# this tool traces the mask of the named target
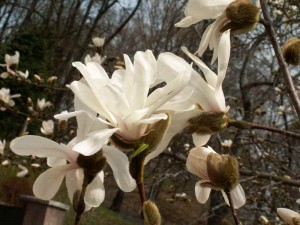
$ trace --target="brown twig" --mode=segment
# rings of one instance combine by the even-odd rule
[[[228,198],[230,207],[232,214],[232,216],[234,220],[236,225],[240,225],[240,223],[235,209],[233,203],[231,195],[230,190],[224,190]]]
[[[287,85],[287,89],[294,107],[297,113],[298,117],[299,120],[300,118],[300,101],[298,96],[292,79],[287,65],[285,61],[279,45],[276,39],[276,34],[273,26],[271,20],[270,16],[268,12],[267,7],[265,0],[260,0],[262,12],[265,20],[261,20],[268,34],[269,34],[270,40],[274,49],[275,54],[277,58],[278,62],[286,84]]]

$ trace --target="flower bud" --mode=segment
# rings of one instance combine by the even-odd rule
[[[215,153],[210,153],[207,157],[207,169],[208,175],[212,183],[217,187],[224,190],[228,189],[229,190],[233,189],[238,183],[239,181],[239,175],[238,162],[236,158],[228,154],[224,155],[220,155]]]
[[[224,129],[228,126],[228,119],[229,121],[228,115],[224,112],[216,112],[210,111],[212,112],[204,112],[197,116],[190,119],[189,120],[189,125],[187,128],[187,132],[191,133],[195,133],[204,135],[207,134],[211,134],[222,131]]]
[[[156,204],[152,202],[149,200],[148,200],[143,203],[143,213],[145,225],[161,225],[161,216],[159,210],[156,205]]]
[[[259,19],[259,10],[255,4],[254,4],[249,0],[237,0],[229,4],[229,5],[226,9],[226,17],[231,21],[225,25],[221,30],[223,32],[231,28],[231,32],[236,33],[244,33],[249,31],[255,28]]]
[[[300,64],[300,41],[298,38],[294,37],[292,37],[286,42],[282,49],[282,51],[284,58],[287,63],[295,66]]]
[[[99,151],[93,155],[89,156],[85,156],[81,154],[80,153],[77,159],[77,163],[84,171],[84,175],[90,178],[88,183],[89,183],[93,180],[94,176],[96,176],[99,172],[103,170],[106,164],[106,159],[103,155],[102,151]]]

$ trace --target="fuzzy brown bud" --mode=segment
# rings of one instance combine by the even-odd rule
[[[300,41],[298,38],[294,37],[292,37],[286,42],[282,49],[282,51],[284,58],[287,63],[295,66],[300,64]]]
[[[214,153],[210,153],[207,158],[207,167],[208,175],[212,183],[217,187],[221,189],[227,190],[231,190],[232,189],[238,184],[239,180],[239,175],[238,162],[236,158],[227,154],[225,155],[221,155]]]
[[[249,0],[237,0],[229,4],[229,5],[226,9],[226,17],[231,21],[225,25],[221,30],[222,31],[227,31],[225,30],[231,29],[232,34],[233,33],[245,33],[255,28],[259,19],[259,9]]]
[[[223,130],[228,126],[228,121],[229,119],[227,114],[223,112],[202,112],[201,114],[197,116],[190,119],[189,120],[189,125],[187,128],[187,132],[192,133],[203,134],[203,135],[207,134],[211,134],[222,131]]]
[[[161,216],[158,208],[155,203],[154,203],[149,200],[143,203],[143,213],[145,225],[161,225]]]

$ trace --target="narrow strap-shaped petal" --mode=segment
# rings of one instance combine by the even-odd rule
[[[237,186],[230,191],[231,196],[233,204],[235,209],[237,209],[241,207],[246,203],[246,199],[244,191],[240,184],[237,185]],[[229,201],[227,196],[225,192],[223,191],[222,190],[222,194],[224,198],[226,203],[229,205]]]
[[[89,206],[93,207],[97,207],[104,201],[105,195],[105,191],[103,183],[104,181],[104,172],[102,171],[98,174],[97,174],[93,180],[87,187],[84,199],[86,204]]]
[[[102,150],[103,154],[106,158],[108,163],[112,169],[116,182],[120,188],[122,190],[125,192],[129,192],[134,190],[136,186],[136,182],[135,181],[131,176],[129,170],[129,162],[127,156],[123,153],[117,149],[112,146],[104,146]]]
[[[33,192],[36,197],[46,200],[49,200],[54,197],[54,196],[57,192],[65,176],[68,171],[74,168],[74,165],[70,164],[66,165],[49,169],[40,175],[36,180],[33,186]]]
[[[175,24],[176,27],[181,27],[183,28],[188,27],[192,25],[201,21],[202,20],[197,17],[189,16],[187,16],[180,21]]]
[[[80,142],[76,144],[73,148],[73,150],[86,156],[89,156],[94,154],[100,150],[104,145],[108,143],[110,136],[118,130],[120,129],[118,128],[114,128],[112,129],[104,129],[100,131],[96,131],[90,134],[89,135],[87,138]]]
[[[210,195],[211,189],[210,187],[200,185],[203,183],[207,182],[209,182],[205,180],[201,180],[197,182],[195,186],[195,192],[196,198],[198,201],[198,202],[203,204],[206,203]]]

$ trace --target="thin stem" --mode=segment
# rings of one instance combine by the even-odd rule
[[[140,163],[138,173],[137,182],[136,180],[139,193],[140,199],[142,204],[147,200],[145,192],[144,181],[144,159],[141,159],[139,163]]]
[[[269,34],[270,40],[274,49],[275,54],[277,58],[283,77],[287,86],[287,90],[289,94],[294,107],[297,113],[298,117],[299,120],[300,118],[300,101],[298,96],[292,79],[287,65],[285,61],[279,45],[276,38],[276,34],[273,26],[271,20],[270,16],[267,9],[267,5],[265,1],[266,0],[260,0],[262,12],[264,17],[264,20],[262,24],[263,24],[268,34]]]
[[[234,220],[236,225],[240,225],[240,223],[235,209],[233,203],[231,195],[230,190],[225,190],[225,192],[229,201],[230,208],[232,213],[232,216]]]
[[[86,175],[84,175],[84,181],[82,187],[82,188],[77,205],[75,210],[76,214],[74,225],[79,225],[80,223],[81,218],[83,213],[84,213],[85,207],[84,197],[85,195],[86,189],[89,183],[89,181]],[[74,200],[73,201],[74,203]]]

